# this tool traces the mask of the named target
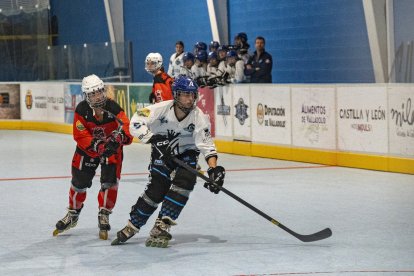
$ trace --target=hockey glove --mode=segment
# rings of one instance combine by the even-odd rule
[[[171,156],[172,154],[169,140],[166,136],[158,134],[156,134],[151,137],[149,141],[152,145],[154,150],[158,152],[160,154],[159,158],[163,160],[165,164],[169,167],[171,167]]]
[[[213,184],[209,182],[205,182],[204,187],[208,189],[212,192],[216,194],[218,194],[220,190],[221,189],[217,186],[223,186],[225,174],[225,169],[221,166],[215,166],[217,167],[213,168],[210,167],[207,171],[208,174],[210,179],[216,183],[218,185]]]
[[[130,142],[130,138],[128,137],[124,131],[124,130],[120,129],[122,130],[114,130],[109,137],[109,139],[107,140],[119,143],[121,145],[127,144]]]
[[[110,142],[105,143],[104,141],[97,139],[93,139],[91,145],[92,149],[102,157],[104,157],[105,158],[110,156],[117,152],[119,145],[118,143],[109,141]]]

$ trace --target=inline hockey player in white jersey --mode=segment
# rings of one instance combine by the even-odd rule
[[[184,65],[182,66],[180,71],[180,75],[185,75],[191,78],[194,78],[192,70],[192,66],[194,65],[195,60],[195,56],[190,52],[185,52],[183,55],[183,61]]]
[[[177,41],[175,46],[176,50],[176,52],[175,53],[171,55],[169,62],[168,75],[174,78],[178,76],[184,63],[183,61],[184,49],[184,43],[181,41]]]
[[[185,169],[180,167],[172,160],[171,156],[178,158],[195,169],[201,151],[209,167],[207,171],[210,178],[214,180],[218,185],[223,185],[225,170],[222,166],[217,166],[217,152],[210,133],[210,124],[208,118],[196,105],[198,97],[198,86],[194,80],[186,76],[178,76],[172,85],[174,100],[166,101],[149,106],[136,112],[131,119],[130,128],[131,134],[136,137],[143,143],[151,144],[151,157],[149,167],[150,172],[148,185],[131,210],[129,220],[126,226],[117,233],[117,237],[111,244],[116,245],[125,242],[137,233],[155,211],[160,203],[162,203],[158,216],[146,242],[146,246],[159,247],[167,247],[172,237],[169,231],[171,226],[176,225],[176,220],[185,206],[196,183],[196,176]],[[205,182],[204,186],[216,195],[219,191],[219,187]]]

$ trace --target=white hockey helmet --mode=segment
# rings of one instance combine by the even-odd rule
[[[106,95],[103,81],[97,76],[93,74],[83,78],[82,83],[82,91],[84,94],[86,100],[91,108],[99,108],[104,106],[106,102],[107,98]]]
[[[155,74],[156,72],[162,68],[163,64],[163,59],[160,53],[150,53],[146,56],[145,63],[145,70],[151,74]]]

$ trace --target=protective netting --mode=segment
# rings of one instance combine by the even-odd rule
[[[402,42],[396,51],[394,61],[392,65],[389,77],[389,82],[402,83],[414,83],[414,41]]]
[[[130,42],[112,43],[105,42],[92,44],[51,46],[58,35],[58,28],[57,19],[50,14],[49,0],[26,0],[22,1],[15,0],[11,1],[0,1],[0,81],[26,81],[49,80],[80,80],[85,76],[93,73],[105,80],[127,82],[132,80],[132,48]]]

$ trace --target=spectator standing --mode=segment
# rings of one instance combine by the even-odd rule
[[[255,41],[255,46],[256,50],[250,58],[245,67],[245,74],[250,76],[250,83],[272,83],[272,74],[271,76],[272,68],[272,63],[273,65],[272,57],[269,53],[265,51],[265,40],[262,36],[258,36]]]
[[[169,62],[168,75],[174,78],[178,76],[180,74],[181,68],[183,65],[184,45],[185,44],[181,41],[177,41],[175,45],[175,49],[176,51],[175,53],[171,55]]]

